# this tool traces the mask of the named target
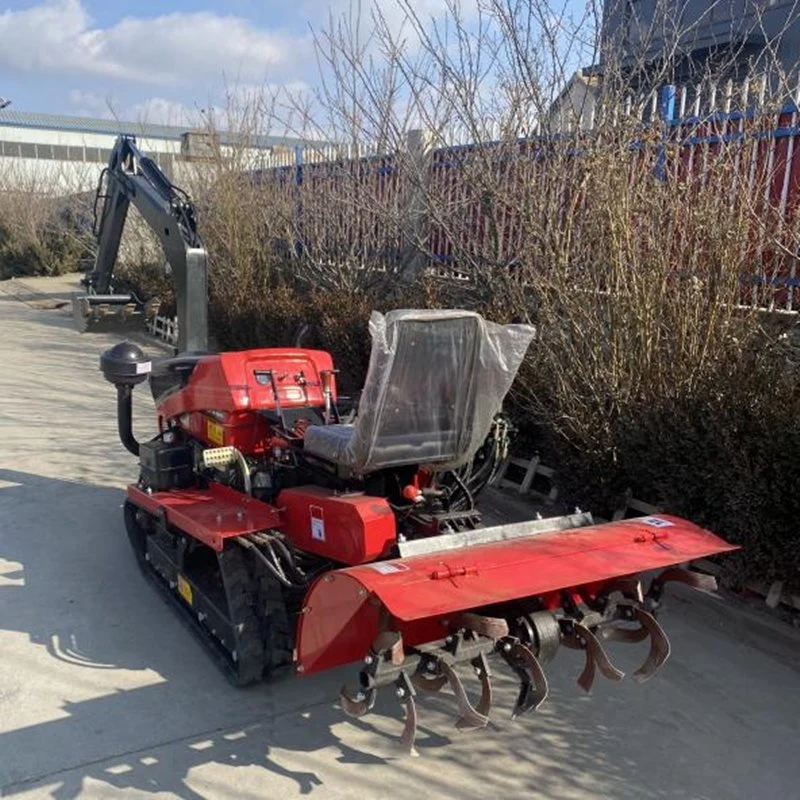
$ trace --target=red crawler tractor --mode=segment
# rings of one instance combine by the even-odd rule
[[[485,528],[475,502],[508,449],[508,427],[499,410],[534,334],[530,326],[493,324],[468,311],[398,311],[371,317],[372,355],[365,385],[352,422],[339,417],[335,367],[328,353],[296,347],[205,354],[205,257],[188,200],[163,177],[156,181],[130,138],[121,138],[112,156],[103,211],[98,269],[111,269],[128,201],[150,204],[144,215],[173,247],[170,261],[179,297],[180,354],[151,363],[135,345],[123,342],[102,354],[101,370],[117,388],[120,439],[140,460],[140,479],[129,487],[124,513],[128,535],[145,574],[172,601],[236,683],[247,684],[284,669],[305,675],[360,661],[358,684],[341,689],[343,711],[358,717],[373,708],[377,689],[390,684],[406,707],[403,749],[413,749],[417,717],[415,695],[450,687],[459,707],[458,727],[485,727],[491,705],[490,660],[501,659],[521,680],[514,716],[538,707],[547,695],[546,664],[560,645],[583,651],[585,664],[577,683],[588,691],[597,672],[614,681],[624,676],[611,662],[601,641],[650,642],[649,654],[633,678],[648,680],[669,656],[669,643],[655,615],[666,582],[677,581],[712,589],[713,580],[679,567],[685,562],[734,548],[692,523],[667,515],[595,525],[587,514]],[[131,427],[131,389],[148,380],[158,412],[159,433],[152,441],[137,443]],[[473,706],[458,673],[465,663],[480,677],[481,697]],[[637,574],[661,569],[645,592]],[[176,234],[185,242],[185,258],[174,249]]]

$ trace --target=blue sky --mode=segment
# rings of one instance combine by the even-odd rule
[[[200,121],[199,109],[224,106],[226,91],[246,96],[264,86],[305,90],[319,82],[310,24],[319,31],[332,14],[339,17],[360,0],[137,0],[125,3],[115,0],[0,0],[0,96],[10,98],[15,109],[177,124]],[[448,0],[409,0],[421,20],[442,16]],[[392,30],[399,31],[403,16],[395,0],[375,0]],[[589,0],[552,0],[551,10],[585,9]],[[465,13],[473,14],[479,0],[461,0]],[[361,0],[367,20],[371,0]]]
[[[308,21],[322,25],[330,10],[339,14],[348,7],[348,0],[255,0],[139,0],[130,4],[112,0],[18,0],[0,4],[0,95],[11,99],[15,109],[85,115],[114,116],[172,122],[211,103],[223,104],[226,87],[242,90],[264,84],[298,86],[314,81],[317,76]],[[422,0],[421,5],[442,6],[440,0]]]

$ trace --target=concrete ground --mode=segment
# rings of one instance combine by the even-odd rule
[[[98,374],[98,355],[115,337],[74,332],[66,309],[32,307],[21,301],[32,296],[0,282],[0,795],[17,798],[133,797],[234,798],[311,796],[323,798],[714,798],[800,798],[798,743],[800,708],[800,636],[793,630],[720,599],[675,590],[661,619],[672,640],[672,656],[658,677],[646,684],[598,682],[588,697],[573,683],[581,668],[576,652],[561,652],[550,667],[551,697],[540,712],[513,724],[506,718],[515,698],[515,683],[505,672],[496,676],[497,704],[488,730],[463,734],[452,728],[454,701],[444,695],[420,703],[419,758],[397,758],[391,743],[401,730],[401,714],[392,697],[382,697],[375,713],[355,723],[344,718],[334,699],[350,670],[241,690],[230,689],[203,651],[141,577],[129,550],[121,518],[122,487],[136,475],[136,464],[116,440],[114,390]],[[71,282],[25,280],[25,284],[56,299],[72,288]],[[153,425],[147,393],[140,391],[136,411],[140,437]],[[613,651],[622,668],[628,670],[645,656],[639,645]]]

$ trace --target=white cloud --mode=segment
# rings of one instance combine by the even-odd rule
[[[159,97],[151,97],[124,110],[120,116],[124,120],[144,123],[172,125],[184,125],[189,127],[202,125],[203,119],[198,109],[194,109],[179,101],[175,101]]]
[[[184,86],[219,77],[223,72],[235,80],[260,81],[306,60],[310,45],[307,37],[296,37],[282,32],[259,29],[243,18],[230,15],[223,16],[209,12],[175,12],[151,18],[126,17],[108,28],[96,27],[81,0],[46,0],[42,3],[20,11],[8,10],[0,13],[0,67],[27,72],[65,72],[164,86]]]
[[[77,90],[70,92],[69,96],[74,105],[91,110],[83,113],[105,117],[115,117],[126,121],[194,127],[203,127],[210,124],[222,129],[230,128],[235,129],[244,124],[264,126],[279,126],[284,120],[286,105],[289,97],[309,96],[311,90],[307,84],[301,81],[294,81],[283,85],[271,84],[241,84],[227,88],[221,96],[209,95],[205,102],[191,104],[178,100],[155,96],[120,107],[109,99]]]

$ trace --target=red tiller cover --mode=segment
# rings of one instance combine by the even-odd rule
[[[738,549],[710,532],[686,520],[666,514],[544,533],[509,540],[346,568],[325,575],[312,585],[306,597],[298,633],[297,662],[304,675],[364,658],[378,631],[380,609],[384,606],[393,617],[407,644],[415,644],[444,635],[439,621],[456,612],[577,587],[683,563],[706,556]]]

